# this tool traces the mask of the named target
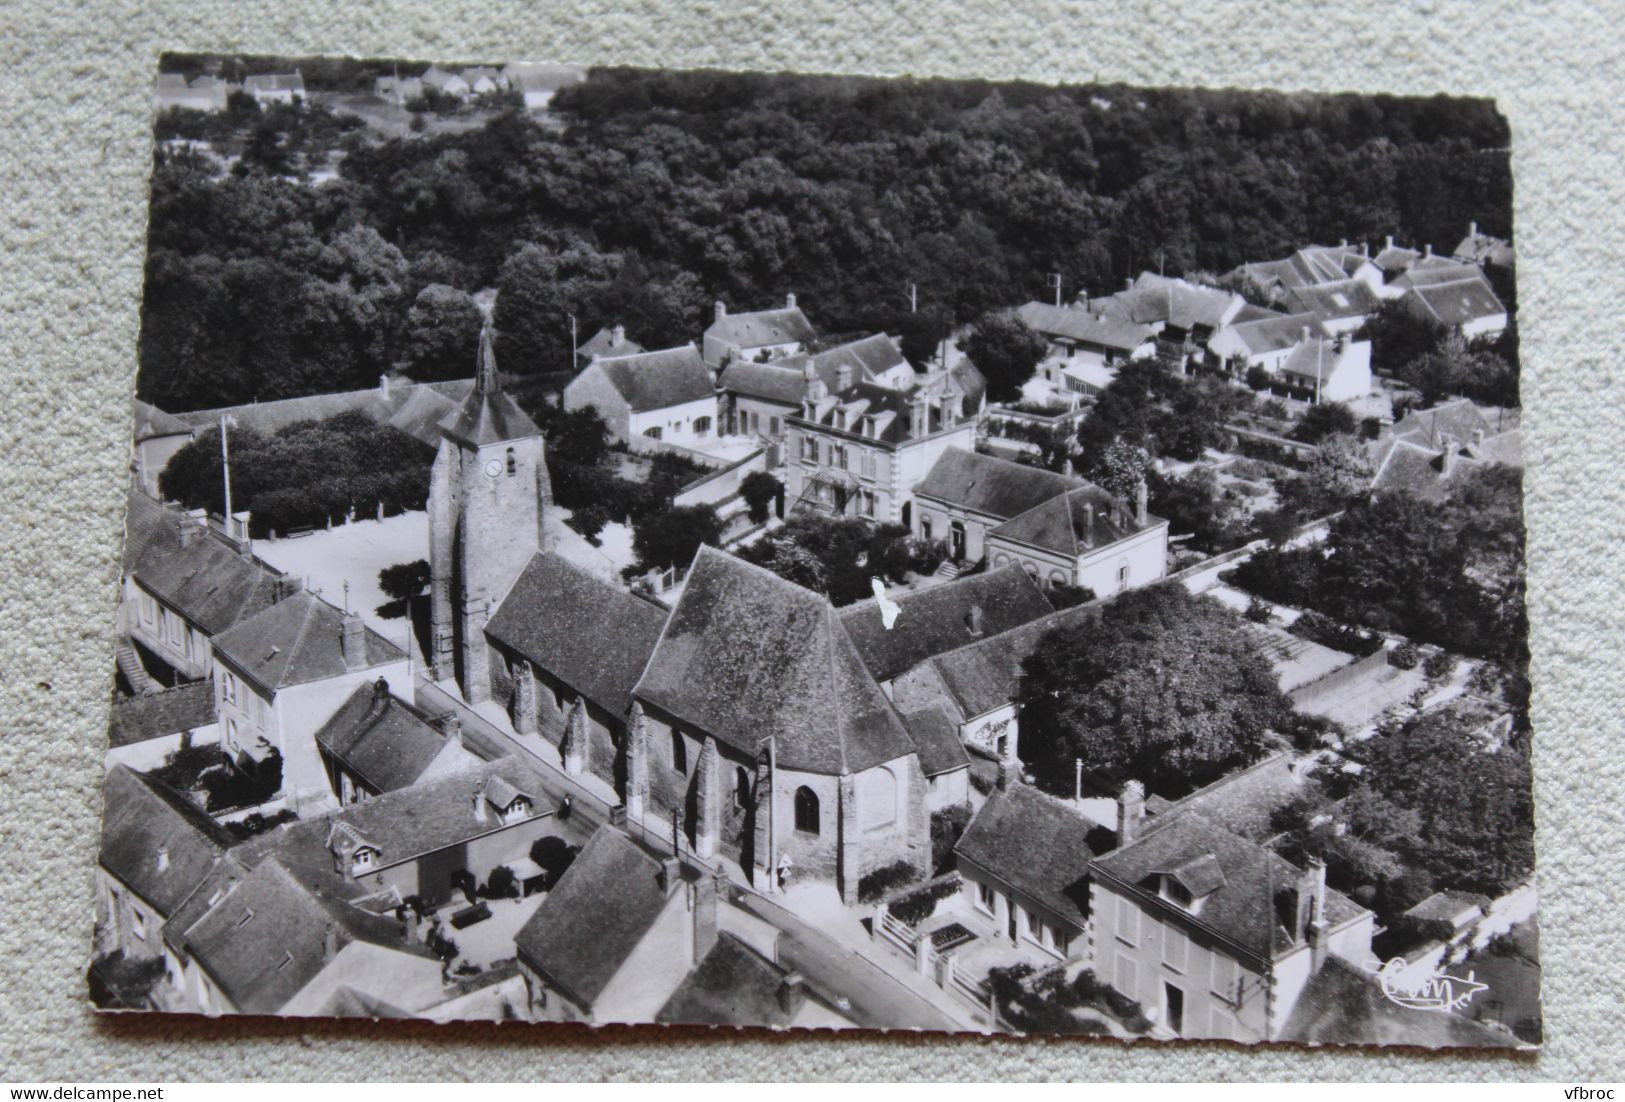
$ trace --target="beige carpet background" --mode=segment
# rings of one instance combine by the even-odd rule
[[[1621,594],[1625,380],[1621,380],[1622,258],[1621,4],[1414,0],[1306,5],[1287,0],[1081,3],[642,0],[506,5],[493,0],[324,4],[318,0],[157,0],[143,4],[10,2],[0,8],[0,235],[0,382],[7,414],[0,428],[0,1079],[69,1081],[279,1078],[1337,1078],[1617,1078],[1622,1052],[1621,911]],[[339,1023],[95,1017],[83,998],[122,499],[143,248],[151,75],[162,48],[506,59],[1207,85],[1493,95],[1511,121],[1514,136],[1527,437],[1540,861],[1548,1047],[1539,1059],[1075,1042],[671,1031]]]

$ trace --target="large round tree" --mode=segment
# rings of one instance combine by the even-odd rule
[[[961,349],[987,379],[990,401],[1010,401],[1019,397],[1024,383],[1031,379],[1047,347],[1046,341],[1012,311],[1000,311],[982,315],[962,342]]]
[[[1269,733],[1290,719],[1291,707],[1270,666],[1244,632],[1240,617],[1209,598],[1193,596],[1182,584],[1170,583],[1126,593],[1104,606],[1098,618],[1055,629],[1025,661],[1021,693],[1021,756],[1040,784],[1058,791],[1072,791],[1076,759],[1087,769],[1116,771],[1165,796],[1177,796],[1263,754]]]

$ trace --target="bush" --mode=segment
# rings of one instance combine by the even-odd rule
[[[1330,648],[1363,657],[1374,653],[1382,647],[1382,639],[1336,622],[1326,615],[1313,610],[1309,610],[1302,613],[1287,630],[1292,634]]]
[[[1257,597],[1252,597],[1244,613],[1244,617],[1250,622],[1262,624],[1269,624],[1273,618],[1273,606]]]
[[[260,812],[254,812],[237,821],[228,822],[224,824],[228,831],[237,839],[244,839],[269,831],[285,823],[297,821],[298,815],[290,809],[285,808],[268,817]]]
[[[239,755],[238,759],[227,767],[215,769],[203,774],[202,781],[206,793],[205,808],[211,814],[265,803],[274,797],[281,788],[282,774],[282,759],[280,753],[273,748],[263,761],[257,762],[246,754]]]
[[[491,872],[481,893],[486,899],[518,898],[520,891],[514,872],[508,865],[498,865]]]
[[[784,486],[778,479],[762,471],[754,471],[744,477],[740,484],[740,494],[747,503],[749,518],[753,524],[765,524],[769,518],[769,507],[777,501],[782,506]]]
[[[1255,364],[1248,367],[1245,374],[1245,384],[1254,391],[1263,391],[1269,388],[1273,377],[1268,370],[1260,365]]]
[[[537,839],[532,845],[529,852],[530,859],[542,869],[546,877],[546,885],[549,889],[555,885],[568,869],[579,852],[579,847],[572,846],[559,836],[550,835]]]
[[[608,508],[601,504],[579,505],[565,522],[572,529],[580,534],[592,545],[596,547],[600,545],[600,532],[611,519]]]
[[[858,888],[858,899],[860,903],[871,903],[876,902],[893,891],[919,879],[919,871],[907,861],[900,860],[891,864],[869,872],[860,878]]]
[[[971,819],[971,811],[968,805],[962,804],[931,813],[930,825],[932,867],[935,872],[944,871],[952,862],[953,849]]]
[[[1390,651],[1388,655],[1388,661],[1391,666],[1401,670],[1414,670],[1420,662],[1420,654],[1415,644],[1407,640],[1401,643]]]
[[[1072,987],[1081,1004],[1093,1006],[1110,1013],[1132,1032],[1143,1033],[1151,1029],[1151,1023],[1144,1013],[1140,1004],[1112,987],[1099,981],[1090,970],[1080,972]]]
[[[938,903],[951,898],[961,890],[961,881],[956,874],[925,885],[915,891],[891,901],[888,906],[889,913],[909,927],[914,927],[927,920],[933,915]]]
[[[1454,673],[1456,666],[1456,660],[1455,656],[1446,651],[1440,650],[1427,655],[1423,663],[1423,670],[1428,679],[1436,682],[1446,680]]]

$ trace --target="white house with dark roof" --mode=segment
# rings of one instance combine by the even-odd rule
[[[714,320],[704,333],[702,348],[705,365],[717,371],[735,359],[765,362],[805,350],[816,333],[797,303],[794,293],[786,295],[784,307],[730,314],[725,303],[717,301],[714,306]]]
[[[1305,339],[1307,335],[1326,334],[1319,315],[1305,312],[1294,314],[1282,314],[1236,322],[1221,329],[1208,341],[1208,351],[1212,357],[1231,366],[1237,374],[1244,373],[1248,368],[1258,366],[1275,376],[1296,345]]]
[[[720,416],[724,431],[733,434],[756,434],[778,439],[785,435],[787,418],[801,409],[809,369],[834,393],[860,382],[900,390],[911,390],[920,380],[894,339],[885,334],[876,334],[813,353],[794,353],[766,363],[738,357],[729,360],[719,373],[717,383]]]
[[[1367,397],[1372,391],[1371,341],[1352,341],[1345,332],[1331,338],[1312,333],[1297,343],[1281,365],[1275,377],[1275,383],[1286,390],[1289,395],[1315,404],[1353,401]]]
[[[913,530],[916,537],[928,543],[948,541],[950,558],[957,562],[979,563],[986,555],[985,537],[990,530],[1049,499],[1086,484],[1081,479],[954,446],[943,450],[922,480],[914,488]]]
[[[641,345],[627,336],[624,326],[617,324],[600,329],[576,348],[576,367],[578,371],[584,368],[596,357],[610,358],[637,354],[646,351]]]
[[[829,599],[716,549],[701,546],[680,597],[635,688],[627,738],[627,817],[666,830],[675,815],[682,834],[702,860],[722,855],[742,866],[758,890],[773,891],[781,881],[809,879],[834,885],[846,901],[854,900],[863,877],[899,862],[922,871],[930,864],[925,781],[913,737],[869,672]]]
[[[1467,263],[1483,266],[1514,267],[1516,262],[1515,250],[1507,239],[1480,232],[1478,222],[1470,221],[1465,236],[1452,252],[1452,258]]]
[[[244,78],[243,89],[261,105],[272,104],[290,105],[302,101],[305,95],[305,87],[301,73],[296,70],[290,73],[255,74]]]
[[[99,954],[122,951],[128,959],[156,958],[162,954],[161,927],[210,872],[232,843],[231,836],[185,796],[172,790],[156,779],[116,764],[109,770],[103,785],[104,809],[96,878],[96,946]]]
[[[1375,292],[1382,286],[1384,269],[1378,259],[1371,258],[1366,245],[1354,246],[1344,241],[1335,246],[1308,246],[1296,250],[1289,256],[1279,260],[1244,264],[1236,272],[1247,281],[1277,296],[1298,288],[1337,283],[1352,279],[1366,283]]]
[[[1159,1036],[1256,1042],[1281,1038],[1300,994],[1334,957],[1362,969],[1370,958],[1375,916],[1325,884],[1324,865],[1297,868],[1264,846],[1233,833],[1193,810],[1170,810],[1147,822],[1142,791],[1131,781],[1120,804],[1117,848],[1089,863],[1091,955],[1096,976],[1142,1006]]]
[[[317,748],[315,733],[358,688],[382,678],[408,684],[408,655],[364,624],[358,614],[343,612],[308,591],[300,589],[215,638],[215,707],[220,720],[221,747],[230,758],[263,761],[274,749],[282,758],[282,790],[292,803],[332,800],[328,771]]]
[[[341,807],[479,764],[483,759],[464,746],[456,716],[442,717],[438,723],[412,704],[393,694],[388,680],[380,677],[370,684],[361,684],[313,735],[326,770],[331,789]]]
[[[525,982],[531,1020],[584,1022],[594,1024],[652,1022],[697,964],[705,960],[717,943],[719,898],[726,890],[723,874],[693,867],[676,858],[657,859],[613,826],[599,827],[515,938],[520,974]]]
[[[1100,596],[1109,596],[1159,581],[1167,573],[1168,521],[1149,514],[1146,504],[1146,487],[1142,480],[1133,505],[1089,483],[1050,498],[988,531],[985,543],[990,565],[995,569],[1016,563],[1044,587],[1083,587]]]
[[[192,425],[148,403],[138,399],[133,402],[135,424],[132,449],[132,473],[139,487],[151,497],[159,498],[158,477],[177,452],[194,438],[196,430]]]
[[[1362,280],[1350,279],[1289,289],[1284,293],[1280,305],[1287,314],[1313,314],[1319,319],[1321,329],[1331,336],[1354,333],[1380,308],[1382,298],[1369,283]]]
[[[1401,302],[1412,315],[1459,333],[1469,340],[1478,338],[1493,339],[1507,329],[1508,312],[1477,267],[1456,264],[1452,267],[1421,272],[1413,270],[1394,285],[1404,287]]]
[[[547,108],[555,94],[561,89],[585,79],[585,70],[576,66],[558,64],[513,62],[503,67],[501,74],[507,86],[520,92],[526,110],[542,110]]]
[[[593,408],[605,419],[611,438],[623,444],[648,439],[694,448],[717,437],[717,399],[711,373],[692,344],[669,349],[614,356],[596,356],[565,388],[562,401],[566,410]]]

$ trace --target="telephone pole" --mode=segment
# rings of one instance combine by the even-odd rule
[[[232,531],[232,519],[233,515],[229,464],[228,415],[222,414],[220,420],[220,429],[224,498],[224,529],[229,535]]]
[[[1055,307],[1062,307],[1062,284],[1063,278],[1060,272],[1053,273],[1055,289]]]
[[[571,371],[574,372],[578,365],[578,340],[577,317],[572,313],[567,315],[569,319],[572,343]]]
[[[910,312],[917,313],[917,284],[911,282],[909,286]]]

